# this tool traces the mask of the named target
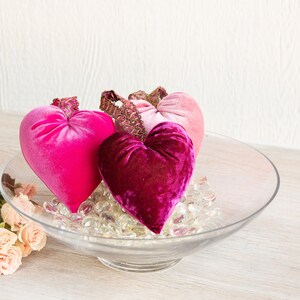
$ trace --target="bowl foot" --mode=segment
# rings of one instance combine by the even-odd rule
[[[115,270],[129,272],[135,272],[140,273],[153,272],[158,271],[169,268],[177,264],[181,259],[171,260],[169,261],[157,262],[150,264],[138,264],[126,262],[115,261],[104,259],[98,257],[98,259],[101,263],[110,268]]]

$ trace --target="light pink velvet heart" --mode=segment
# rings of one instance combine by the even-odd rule
[[[201,110],[194,98],[185,93],[180,92],[176,92],[168,95],[159,101],[157,108],[152,105],[148,102],[144,100],[131,100],[136,106],[141,114],[142,119],[147,132],[149,133],[158,123],[169,121],[174,122],[184,127],[193,142],[196,157],[198,155],[204,134],[204,118]]]
[[[101,177],[99,173],[97,165],[98,156],[97,152],[101,143],[115,131],[112,119],[106,114],[101,112],[84,110],[78,111],[74,111],[70,114],[66,114],[63,110],[58,107],[51,105],[39,107],[34,109],[25,116],[20,127],[20,142],[23,155],[30,166],[37,175],[58,198],[73,212],[77,210],[79,206],[93,191],[101,181]]]

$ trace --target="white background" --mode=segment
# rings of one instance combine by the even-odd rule
[[[204,111],[207,129],[250,142],[300,148],[300,1],[202,1],[198,0],[166,1],[142,1],[88,0],[24,1],[0,0],[0,110],[19,111],[26,112],[36,106],[50,103],[53,98],[77,95],[82,108],[98,109],[101,90],[112,89],[125,96],[139,88],[149,92],[160,84],[169,91],[185,91],[194,96]]]

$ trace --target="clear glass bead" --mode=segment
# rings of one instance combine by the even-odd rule
[[[97,191],[93,193],[91,197],[91,201],[93,201],[95,203],[102,201],[106,201],[106,197],[99,191]]]
[[[60,202],[57,206],[57,207],[59,214],[60,214],[64,216],[69,217],[71,213],[70,212],[70,211],[64,204]]]
[[[87,201],[82,202],[80,206],[79,207],[77,212],[80,214],[84,216],[86,216],[93,212],[94,206],[94,202],[90,200],[85,200]]]
[[[202,193],[208,190],[209,190],[210,187],[209,186],[208,182],[204,182],[197,184],[197,190],[201,192]]]
[[[69,222],[68,218],[64,217],[66,216],[60,215],[55,215],[53,221],[53,225],[59,228],[64,230],[68,229]]]
[[[54,206],[57,206],[59,203],[60,205],[60,203],[59,199],[55,197],[55,198],[52,199],[51,202]]]
[[[82,219],[82,223],[81,221],[83,227],[89,227],[94,228],[94,229],[99,227],[101,224],[101,223],[98,217],[96,216],[88,215],[90,216],[86,216]]]
[[[46,201],[46,202],[43,203],[43,209],[47,212],[51,214],[56,214],[58,211],[57,207],[55,206],[51,203]]]
[[[216,198],[216,196],[214,192],[210,190],[206,190],[208,191],[203,191],[202,194],[203,199],[206,201],[211,202],[215,200]]]
[[[115,219],[113,214],[108,211],[106,211],[101,213],[100,212],[99,217],[103,223],[105,223],[110,224],[115,223]]]
[[[103,212],[110,211],[112,207],[111,203],[103,201],[101,201],[99,202],[94,205],[94,209],[95,213],[99,215],[100,214]]]
[[[82,214],[79,214],[75,213],[70,216],[70,221],[74,223],[81,223],[84,217]]]
[[[108,189],[102,181],[101,183],[98,187],[96,191],[100,193],[100,195],[103,195],[105,199],[106,197],[107,199],[107,197],[110,193]]]
[[[175,227],[170,230],[170,234],[173,236],[182,236],[186,235],[189,229],[188,228],[188,227],[181,226],[179,227]]]

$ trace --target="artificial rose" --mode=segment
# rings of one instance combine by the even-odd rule
[[[31,249],[30,245],[24,243],[19,241],[20,240],[17,240],[16,245],[16,246],[20,248],[22,252],[22,257],[26,257],[30,255],[32,251],[32,247]]]
[[[17,235],[14,233],[4,228],[0,228],[0,250],[1,248],[4,252],[5,251],[13,245],[14,245],[17,240]]]
[[[28,196],[24,194],[20,193],[19,194],[19,195],[14,197],[12,200],[12,203],[23,212],[31,216],[35,209],[35,207],[31,201],[30,201]]]
[[[22,253],[21,249],[17,247],[13,246],[12,246],[6,250],[2,249],[0,249],[0,275],[2,274],[6,275],[14,273],[19,267],[21,265]]]
[[[36,196],[36,189],[34,185],[28,184],[18,184],[16,188],[14,190],[15,195],[19,196],[21,194],[27,195],[29,199],[32,199],[35,194]]]
[[[18,231],[18,237],[20,241],[20,242],[24,243],[32,248],[32,250],[36,250],[39,251],[45,246],[47,238],[45,232],[37,225],[33,223],[29,223],[25,225]]]
[[[7,203],[4,203],[1,209],[1,215],[4,222],[11,226],[11,230],[13,231],[17,231],[19,229],[25,224],[27,223],[27,220],[25,219],[20,215]]]

